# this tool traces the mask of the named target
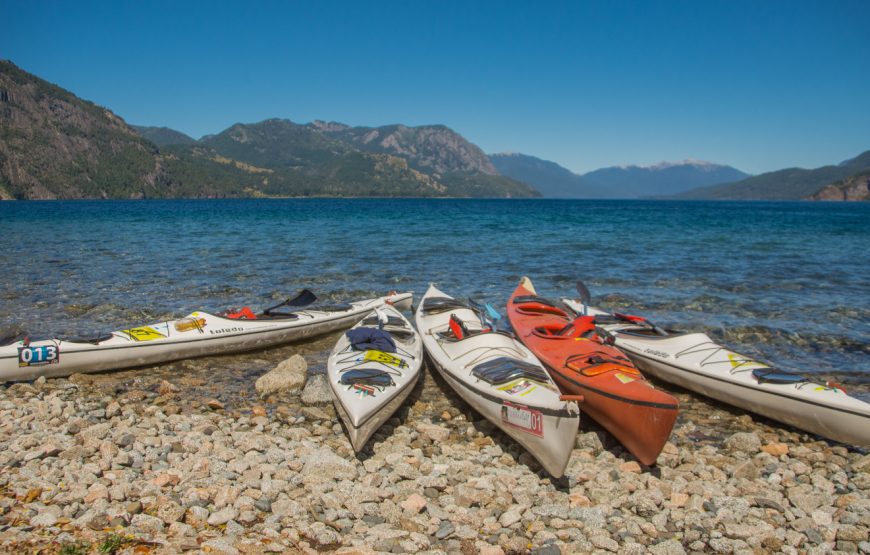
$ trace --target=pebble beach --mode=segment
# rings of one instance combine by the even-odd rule
[[[308,345],[284,347],[267,360],[254,355],[202,359],[153,368],[14,384],[0,390],[0,551],[22,553],[486,553],[655,553],[870,553],[870,456],[867,451],[829,442],[657,382],[678,398],[682,409],[671,439],[653,467],[642,467],[596,424],[584,416],[565,477],[554,480],[522,448],[473,411],[429,368],[407,402],[357,455],[334,411],[320,366],[334,335]],[[303,377],[290,390],[264,394],[254,383],[273,367],[274,356],[286,357]],[[220,380],[236,383],[230,396]]]

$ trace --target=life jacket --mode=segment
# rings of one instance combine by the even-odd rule
[[[257,317],[253,311],[248,307],[246,306],[237,312],[229,313],[226,314],[226,318],[233,319],[256,319]]]

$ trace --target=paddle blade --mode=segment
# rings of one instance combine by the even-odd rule
[[[297,307],[306,306],[314,303],[317,299],[316,295],[308,289],[304,289],[295,297],[286,301],[282,305]]]
[[[583,304],[588,306],[591,302],[591,295],[588,289],[582,281],[576,281],[576,289],[580,297]]]
[[[487,327],[488,323],[485,315],[485,311],[482,305],[471,297],[468,297],[467,301],[469,305],[477,314],[481,324],[483,327]]]
[[[309,305],[315,302],[317,299],[316,295],[308,289],[303,289],[296,297],[288,299],[274,306],[265,309],[263,313],[268,316],[274,310],[285,306],[296,307],[301,307]]]
[[[493,306],[488,303],[484,304],[488,316],[495,322],[499,321],[503,317]]]

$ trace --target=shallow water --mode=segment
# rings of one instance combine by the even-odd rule
[[[473,296],[502,307],[521,275],[530,275],[543,296],[572,295],[577,278],[586,281],[599,305],[643,314],[663,325],[706,331],[729,346],[785,368],[836,379],[859,392],[870,392],[870,269],[865,246],[870,243],[870,205],[863,203],[761,203],[632,201],[351,199],[285,199],[279,200],[67,201],[0,203],[0,265],[0,337],[26,330],[32,337],[91,333],[183,315],[195,309],[218,310],[239,305],[265,306],[307,287],[329,300],[350,300],[398,289],[422,294],[430,280],[456,296]],[[239,361],[273,360],[272,354],[244,355]]]

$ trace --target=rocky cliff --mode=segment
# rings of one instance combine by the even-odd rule
[[[392,125],[373,128],[369,127],[350,127],[339,124],[315,121],[310,126],[365,151],[386,153],[407,159],[412,167],[431,173],[443,174],[454,173],[476,173],[495,176],[500,174],[487,155],[479,148],[454,131],[443,125],[435,125],[412,127],[401,125]]]
[[[870,172],[867,172],[849,177],[841,181],[826,186],[816,193],[807,198],[811,200],[824,201],[870,201]]]
[[[238,124],[199,141],[167,128],[133,127],[107,109],[81,99],[59,87],[23,71],[10,62],[0,61],[0,199],[111,198],[280,196],[475,196],[498,197],[537,196],[535,189],[499,174],[480,149],[444,126],[361,128],[318,122],[300,125],[287,120],[273,119],[255,124]]]
[[[157,156],[156,148],[109,110],[76,97],[69,92],[25,72],[10,62],[0,60],[0,194],[6,198],[50,199],[57,198],[141,197],[158,195],[165,182],[165,175]]]

